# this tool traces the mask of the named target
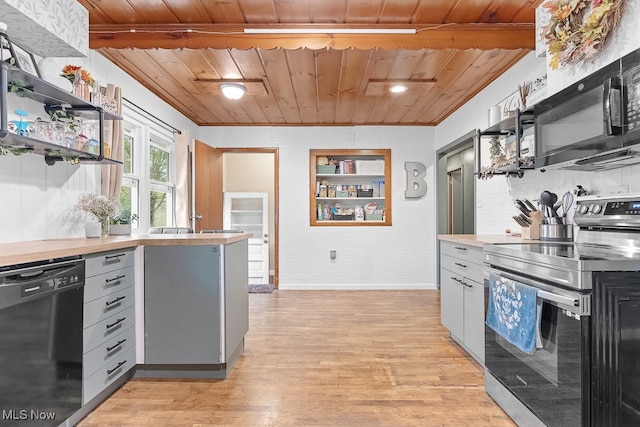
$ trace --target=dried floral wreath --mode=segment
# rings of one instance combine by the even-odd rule
[[[561,65],[573,64],[587,60],[593,60],[600,51],[608,35],[618,24],[622,13],[622,9],[626,0],[551,0],[543,4],[543,8],[547,9],[550,14],[550,23],[544,27],[544,33],[550,56],[549,66],[555,70]]]

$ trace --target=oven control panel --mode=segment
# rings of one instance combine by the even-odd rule
[[[576,224],[601,225],[599,226],[616,225],[622,220],[626,223],[640,224],[640,194],[633,196],[589,196],[578,199],[574,219]]]

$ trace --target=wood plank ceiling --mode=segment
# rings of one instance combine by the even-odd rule
[[[90,45],[172,106],[199,125],[437,125],[535,47],[535,9],[543,0],[108,0],[77,0],[89,10]],[[238,101],[227,100],[220,92],[219,84],[228,81],[242,82],[250,90]],[[411,34],[328,34],[326,30],[390,29],[416,30]],[[402,94],[393,94],[381,89],[396,81],[406,81],[410,89]],[[284,34],[277,31],[314,29],[312,34]],[[270,29],[276,34],[247,34],[247,30]]]

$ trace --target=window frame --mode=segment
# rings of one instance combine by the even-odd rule
[[[134,135],[134,141],[132,153],[132,173],[123,173],[123,186],[132,188],[132,206],[133,204],[133,191],[137,189],[138,220],[132,226],[132,230],[143,232],[148,230],[151,226],[150,197],[152,190],[168,193],[167,210],[167,226],[175,226],[176,161],[175,156],[175,138],[174,134],[125,104],[123,108],[123,119],[125,123],[125,134]],[[168,153],[168,182],[161,182],[150,178],[151,145]]]

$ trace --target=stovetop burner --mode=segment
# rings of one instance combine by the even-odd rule
[[[516,253],[520,253],[523,258],[530,254],[537,254],[550,257],[560,257],[570,262],[585,263],[592,261],[626,261],[631,260],[640,261],[640,252],[629,251],[625,251],[618,247],[596,245],[581,243],[547,243],[542,242],[538,243],[498,245],[502,249],[497,252],[505,253],[505,250],[515,256]]]

